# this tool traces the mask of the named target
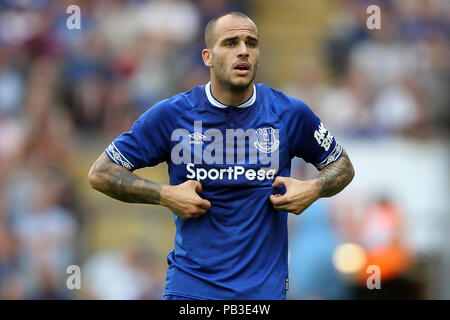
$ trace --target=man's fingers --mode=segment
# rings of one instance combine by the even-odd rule
[[[284,185],[286,188],[288,183],[289,185],[289,179],[291,178],[287,177],[277,176],[275,179],[273,184],[272,185],[273,188],[283,185]]]
[[[202,185],[198,180],[197,183],[195,187],[195,191],[198,193],[203,191]]]
[[[188,182],[194,191],[198,193],[201,192],[202,192],[202,185],[199,181],[195,180],[188,180]]]
[[[206,209],[204,210],[209,210],[211,208],[211,204],[210,201],[209,201],[205,199],[200,198],[201,200],[201,201],[198,206],[201,208]]]
[[[271,194],[276,198],[281,197],[281,194]]]
[[[270,200],[274,205],[275,206],[279,206],[287,204],[291,203],[288,201],[288,197],[285,193],[285,195],[276,194],[278,195],[271,194],[270,196]]]
[[[191,217],[199,217],[199,216],[204,214],[208,211],[206,209],[198,208],[194,208],[196,209],[189,210],[188,213]]]
[[[284,205],[282,206],[274,206],[275,209],[278,210],[284,211],[296,214],[297,215],[301,214],[305,209],[298,210],[296,211],[293,209],[288,205]]]
[[[195,205],[201,208],[208,210],[211,208],[211,204],[208,200],[204,199],[199,196],[198,197],[199,202],[195,204]],[[203,191],[202,185],[199,181],[195,180],[189,180],[189,181],[197,194]]]
[[[289,211],[289,204],[286,204],[282,205],[274,205],[274,208],[277,210]]]

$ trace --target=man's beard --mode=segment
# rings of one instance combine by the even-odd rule
[[[224,71],[223,73],[224,68],[223,64],[217,64],[213,61],[213,67],[214,65],[213,71],[216,79],[221,85],[222,86],[233,92],[242,92],[246,90],[251,84],[256,76],[256,73],[257,69],[253,69],[253,65],[251,69],[253,71],[251,79],[246,83],[235,84],[230,80],[231,76],[227,77],[225,73]]]

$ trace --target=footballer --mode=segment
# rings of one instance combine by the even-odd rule
[[[205,49],[201,52],[204,63],[210,71],[210,82],[157,103],[140,116],[129,131],[122,134],[109,144],[93,165],[89,173],[89,181],[93,188],[123,202],[155,204],[165,206],[173,212],[176,229],[174,248],[167,256],[168,266],[164,299],[249,299],[270,300],[286,298],[288,271],[287,213],[300,214],[319,198],[333,196],[345,188],[353,179],[354,170],[346,152],[311,109],[303,102],[265,85],[254,81],[259,65],[258,29],[253,21],[243,13],[233,12],[212,19],[205,28]],[[139,177],[132,171],[157,164],[167,162],[171,185],[162,185]],[[300,157],[320,170],[315,179],[303,181],[290,178],[292,157]]]

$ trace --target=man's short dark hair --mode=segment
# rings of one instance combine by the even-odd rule
[[[213,37],[213,33],[215,25],[219,19],[225,16],[232,15],[237,16],[248,19],[253,22],[248,16],[240,12],[229,12],[222,14],[210,20],[207,25],[206,25],[204,34],[205,38],[205,42],[206,48],[210,48],[214,45],[213,41],[214,41]]]

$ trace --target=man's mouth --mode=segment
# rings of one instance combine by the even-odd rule
[[[250,65],[248,63],[244,62],[241,62],[237,64],[233,68],[235,72],[240,75],[246,75],[248,74],[250,69]]]

